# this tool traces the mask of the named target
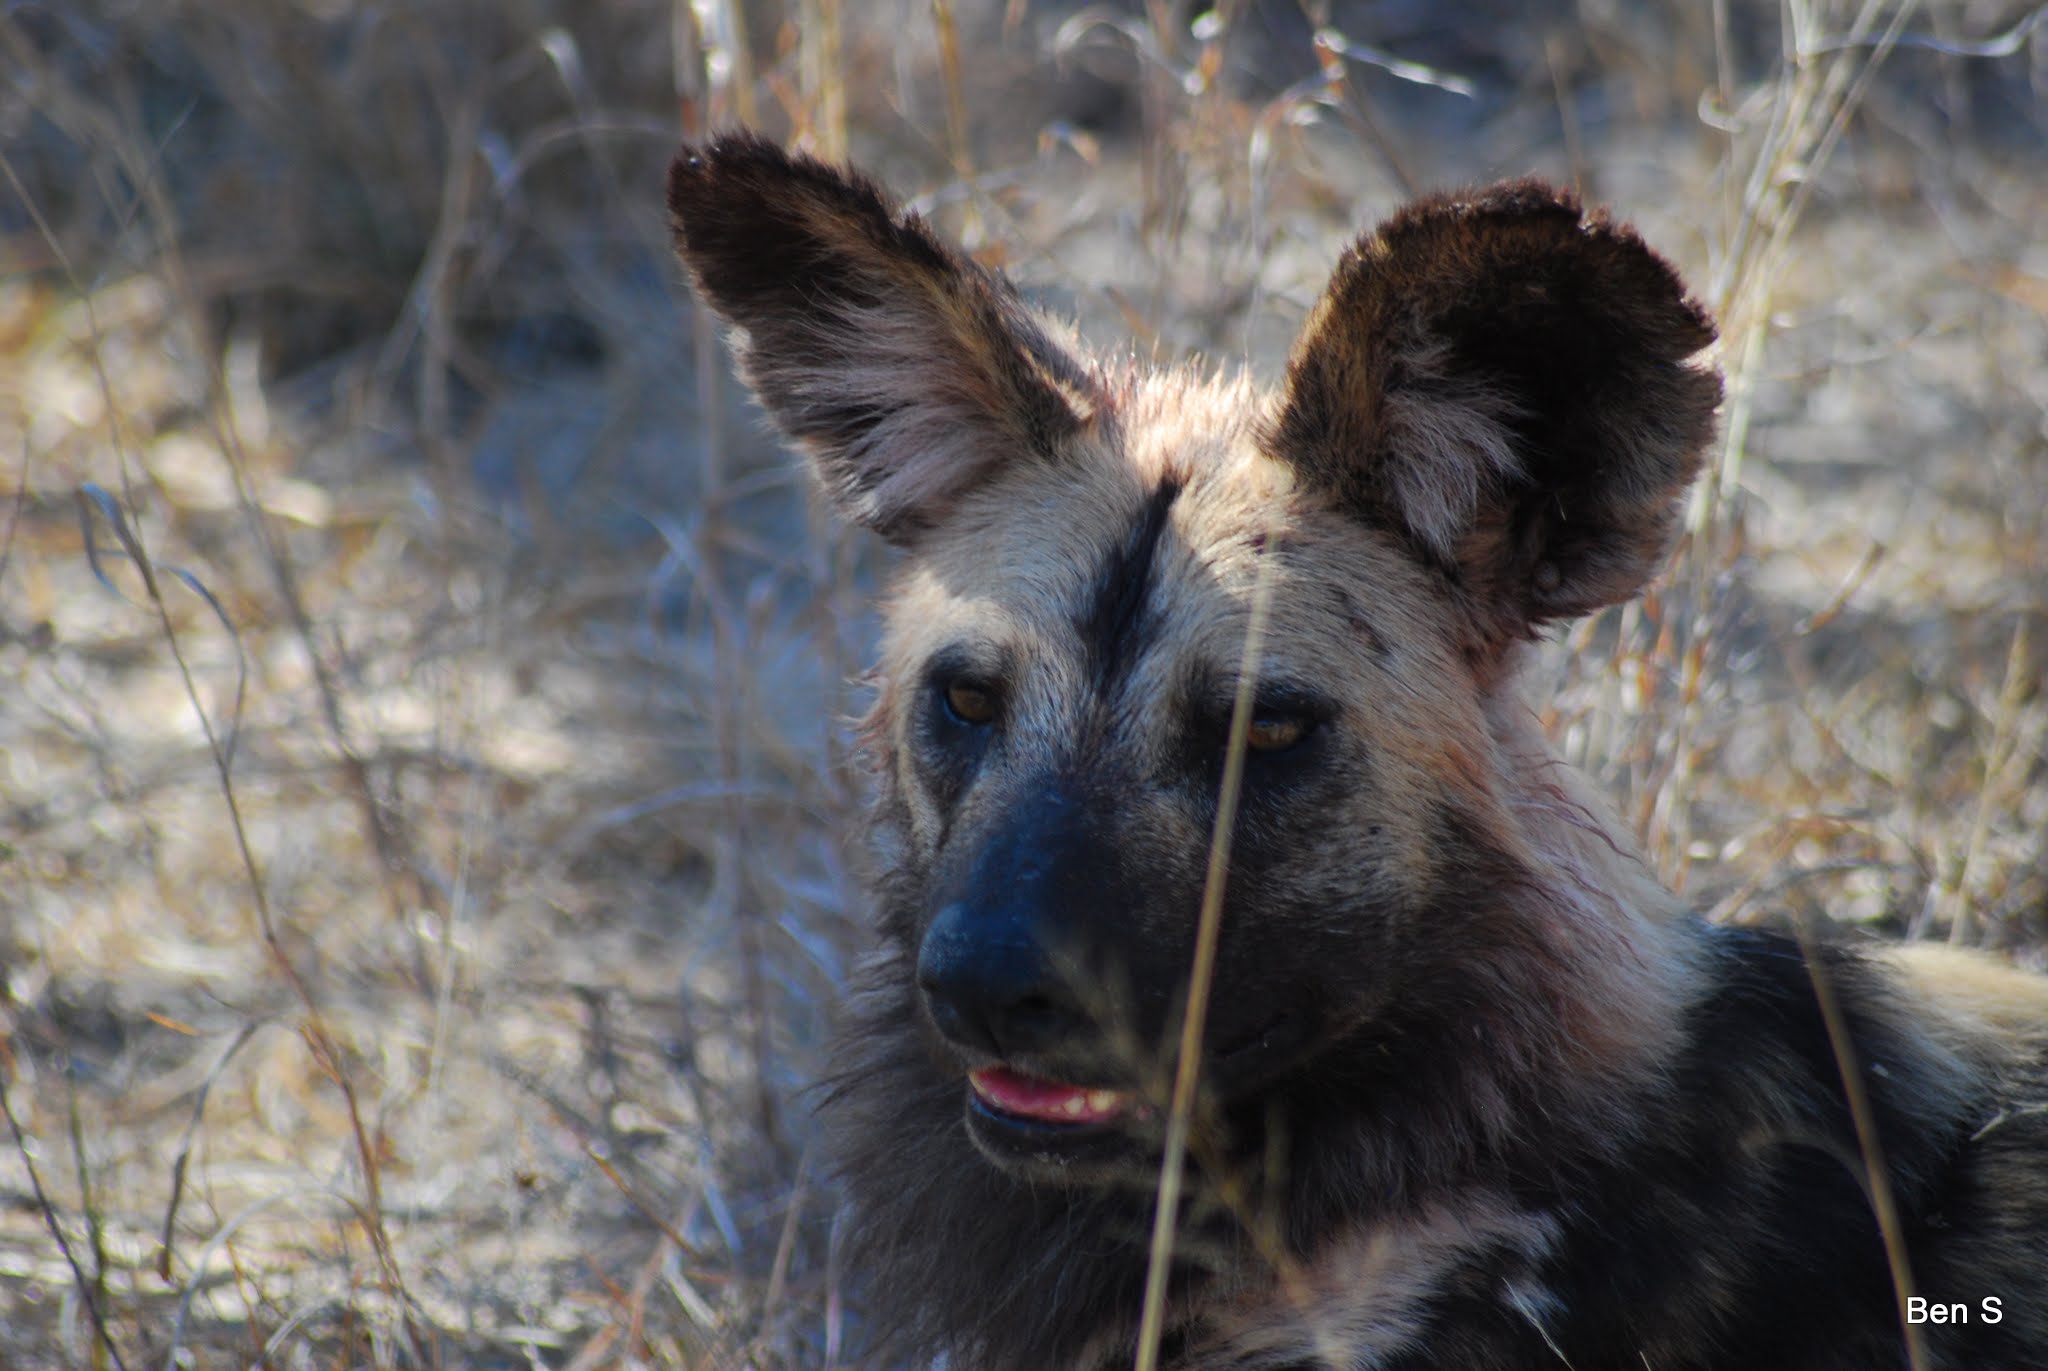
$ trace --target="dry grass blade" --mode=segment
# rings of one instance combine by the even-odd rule
[[[814,110],[813,123],[819,152],[829,159],[844,160],[848,149],[847,107],[840,0],[804,0],[804,21],[801,39],[806,88]]]
[[[1906,1235],[1863,1073],[1831,980],[1823,966],[1810,930],[1803,920],[1795,925],[1806,967],[1827,1032],[1857,1140],[1858,1154],[1854,1160],[1881,1232],[1910,1371],[1924,1371],[1928,1365],[1925,1331],[1908,1313],[1916,1288],[1907,1249]]]
[[[173,1161],[169,1194],[162,1223],[156,1266],[159,1277],[168,1283],[174,1280],[174,1251],[178,1210],[184,1194],[187,1171],[194,1141],[204,1117],[206,1101],[222,1071],[262,1025],[256,1021],[243,1026],[219,1056],[196,1092],[190,1116]]]
[[[1960,861],[1953,865],[1952,876],[1937,886],[1937,905],[1950,929],[1949,942],[1959,945],[1974,945],[1978,931],[1970,896],[1972,870],[1980,863],[1996,808],[2007,801],[2012,778],[2008,770],[2020,755],[2019,726],[2020,711],[2032,688],[2028,621],[2022,617],[2013,631],[1994,711],[1992,732],[1985,751],[1981,788]]]
[[[236,686],[222,750],[224,769],[232,771],[247,700],[249,676],[247,653],[240,633],[224,605],[195,574],[181,567],[156,564],[149,559],[114,496],[90,482],[78,490],[81,543],[92,574],[111,594],[127,599],[104,570],[100,560],[103,554],[92,527],[95,510],[113,532],[123,557],[136,567],[151,601],[161,594],[159,576],[168,576],[184,585],[207,606],[230,639],[236,658]]]
[[[956,176],[965,182],[971,180],[974,174],[968,127],[963,70],[957,21],[950,0],[931,0],[931,11],[938,42],[945,100],[948,151]]]
[[[2036,29],[2048,23],[2048,4],[2027,11],[2004,30],[1983,39],[1968,40],[1923,33],[1901,33],[1890,40],[1892,46],[1921,49],[1947,56],[1970,59],[1996,59],[2010,57],[2020,52]],[[1866,44],[1871,40],[1850,36],[1836,39],[1823,39],[1812,46],[1815,52],[1829,52]]]
[[[1335,29],[1326,28],[1316,32],[1315,41],[1317,46],[1349,61],[1375,67],[1400,80],[1437,89],[1469,99],[1477,94],[1474,84],[1467,78],[1406,59],[1385,50],[1353,40]]]
[[[1214,982],[1224,896],[1264,639],[1270,613],[1277,562],[1277,529],[1269,529],[1256,569],[1230,717],[1214,827],[1212,831],[1184,1011],[1176,1051],[1133,1371],[1156,1371],[1192,1119],[1200,1086],[1205,1021]]]
[[[24,445],[21,476],[17,483],[13,498],[9,502],[5,530],[0,532],[0,585],[4,585],[12,562],[17,534],[20,529],[29,489],[28,474],[29,453]],[[23,440],[25,446],[28,438],[24,433]]]
[[[103,1349],[120,1371],[127,1371],[125,1362],[114,1339],[103,1304],[105,1294],[104,1267],[89,1275],[81,1266],[60,1221],[56,1205],[45,1188],[26,1133],[14,1111],[7,1082],[0,1082],[0,1113],[4,1113],[15,1147],[28,1179],[38,1216],[57,1246],[91,1322],[96,1348]],[[0,1042],[0,1058],[10,1079],[15,1073],[11,1052]]]
[[[178,1371],[187,1364],[189,1353],[185,1346],[194,1303],[202,1291],[215,1257],[224,1251],[232,1256],[234,1239],[241,1230],[277,1206],[298,1203],[313,1195],[332,1201],[336,1208],[347,1208],[346,1198],[325,1190],[307,1188],[271,1193],[228,1216],[214,1231],[194,1259],[192,1273],[182,1289],[167,1339],[164,1371]]]

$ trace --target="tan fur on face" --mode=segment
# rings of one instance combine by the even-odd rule
[[[1663,926],[1676,905],[1637,860],[1614,847],[1601,805],[1577,779],[1555,770],[1520,698],[1474,671],[1460,611],[1396,538],[1366,531],[1262,447],[1257,394],[1245,380],[1169,373],[1104,393],[1114,423],[1101,425],[1058,467],[1019,465],[961,499],[953,519],[932,533],[904,571],[887,613],[876,725],[899,756],[909,749],[910,718],[897,696],[942,649],[966,642],[1021,667],[1006,733],[1018,750],[1006,770],[1021,779],[1070,763],[1076,740],[1087,739],[1087,765],[1114,763],[1154,845],[1206,847],[1202,817],[1156,794],[1177,691],[1193,669],[1230,682],[1240,659],[1260,567],[1271,577],[1272,608],[1260,678],[1314,682],[1341,706],[1332,726],[1371,737],[1375,785],[1353,812],[1329,816],[1333,843],[1356,845],[1356,831],[1378,832],[1370,859],[1392,892],[1414,895],[1432,875],[1432,819],[1447,801],[1471,816],[1558,894],[1542,908],[1518,911],[1572,978],[1557,989],[1572,1005],[1572,1038],[1588,1083],[1642,1073],[1669,1048],[1681,998],[1681,963]],[[1093,573],[1137,516],[1147,494],[1169,478],[1184,483],[1152,570],[1160,625],[1103,719],[1085,681],[1075,623],[1093,590]],[[928,860],[945,824],[930,796],[898,774],[911,832],[896,836]],[[1016,798],[998,777],[954,819],[970,825]],[[1357,873],[1341,859],[1328,867],[1331,902],[1342,904]]]

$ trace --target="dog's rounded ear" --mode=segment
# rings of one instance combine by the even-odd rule
[[[1574,198],[1534,180],[1418,202],[1355,243],[1345,254],[1292,353],[1282,403],[1267,436],[1271,451],[1360,517],[1406,537],[1419,556],[1455,577],[1488,639],[1504,640],[1633,596],[1657,570],[1674,534],[1681,497],[1700,466],[1722,390],[1717,373],[1690,361],[1716,337],[1713,323],[1670,267],[1627,228],[1582,212]]]
[[[668,199],[677,249],[700,295],[729,324],[742,375],[782,432],[805,451],[841,513],[902,544],[943,519],[958,496],[1008,460],[1056,460],[1067,437],[1088,421],[1095,403],[1089,373],[1019,301],[1009,283],[944,243],[916,215],[898,213],[872,182],[742,131],[681,149],[669,170]]]

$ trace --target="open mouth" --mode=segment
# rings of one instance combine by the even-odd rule
[[[1072,1085],[1033,1077],[1006,1067],[996,1066],[973,1071],[968,1078],[977,1106],[1004,1121],[1065,1128],[1085,1128],[1105,1125],[1148,1112],[1134,1093],[1115,1089]]]

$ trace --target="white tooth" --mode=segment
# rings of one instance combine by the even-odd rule
[[[1118,1105],[1119,1101],[1118,1093],[1112,1090],[1103,1089],[1090,1091],[1086,1099],[1091,1112],[1102,1113],[1112,1112]]]
[[[1084,1111],[1084,1098],[1078,1093],[1068,1097],[1063,1106],[1064,1111],[1069,1115],[1078,1116]]]

